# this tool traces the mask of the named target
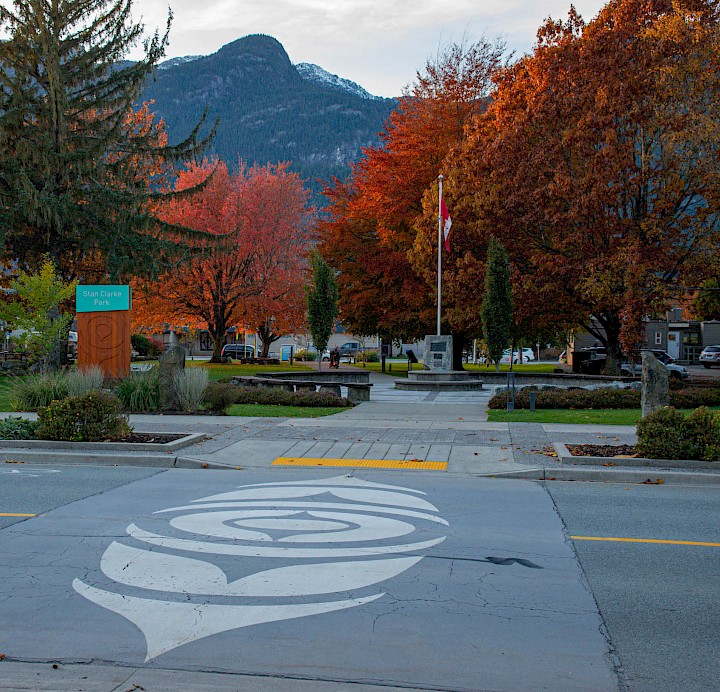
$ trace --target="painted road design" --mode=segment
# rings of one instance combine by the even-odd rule
[[[427,540],[408,540],[425,521],[447,526],[447,522],[436,515],[437,509],[411,489],[363,481],[352,477],[339,477],[318,481],[291,481],[242,487],[234,491],[202,498],[188,505],[159,511],[169,516],[168,527],[186,538],[146,531],[133,523],[127,527],[128,538],[147,547],[138,548],[126,541],[113,541],[101,558],[101,573],[115,584],[112,591],[98,588],[76,578],[72,586],[87,599],[130,620],[143,632],[147,645],[146,661],[181,645],[228,630],[357,607],[385,596],[383,592],[341,600],[328,599],[332,594],[362,591],[416,566],[426,550],[446,540],[444,536]],[[248,574],[229,582],[223,569],[212,562],[213,556],[232,556]],[[161,598],[131,596],[118,588],[123,585],[162,594]],[[252,600],[241,604],[207,602],[204,597]],[[268,559],[284,563],[281,567],[253,569],[258,562],[265,564]],[[190,558],[178,553],[190,552],[203,558]],[[300,599],[313,598],[311,602],[291,602]]]
[[[29,519],[0,532],[0,563],[7,595],[1,604],[2,627],[0,650],[12,661],[104,661],[124,665],[203,670],[452,689],[616,689],[599,615],[550,499],[540,486],[499,480],[442,478],[430,473],[382,473],[338,474],[329,469],[287,470],[251,473],[168,471]]]

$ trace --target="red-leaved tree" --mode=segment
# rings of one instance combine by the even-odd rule
[[[231,326],[257,326],[275,321],[280,329],[297,325],[296,320],[284,318],[295,313],[297,287],[301,285],[308,251],[314,237],[314,211],[307,205],[308,195],[298,175],[289,171],[286,164],[242,167],[233,175],[222,162],[215,166],[211,179],[200,191],[174,200],[160,211],[160,219],[212,234],[213,240],[207,242],[205,254],[188,262],[155,282],[139,284],[136,288],[133,320],[135,328],[150,330],[169,324],[207,329],[214,344],[212,362],[218,362],[225,335]],[[206,178],[212,166],[205,163],[190,165],[178,176],[177,191],[192,187]]]

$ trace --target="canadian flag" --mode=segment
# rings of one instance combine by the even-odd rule
[[[440,202],[440,214],[444,238],[445,248],[448,253],[450,250],[449,235],[452,223],[450,215],[443,197]]]

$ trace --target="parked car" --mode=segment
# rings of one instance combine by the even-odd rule
[[[699,363],[703,365],[706,368],[710,368],[714,365],[720,366],[720,345],[711,345],[704,348],[699,357]]]
[[[226,360],[234,358],[236,359],[245,358],[252,358],[255,354],[255,346],[231,343],[233,344],[226,344],[222,347],[221,354],[221,358]]]
[[[659,361],[665,365],[669,372],[671,378],[684,380],[689,379],[690,374],[687,369],[683,366],[676,364],[674,360],[666,351],[658,349],[640,349],[642,351],[632,354],[631,358],[620,364],[621,374],[629,376],[640,376],[642,372],[642,352],[651,352]]]
[[[350,342],[346,342],[339,346],[339,352],[341,357],[348,356],[352,357],[356,356],[358,352],[362,351],[361,343],[354,341]]]
[[[599,346],[581,348],[573,352],[573,371],[585,374],[600,375],[605,368],[607,356],[605,347]]]
[[[522,363],[535,360],[535,354],[531,348],[522,348],[522,349],[513,351],[511,356],[511,349],[504,349],[500,362],[503,363],[511,363],[516,364],[520,362],[520,358],[522,354]]]

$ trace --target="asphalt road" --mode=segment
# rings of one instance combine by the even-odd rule
[[[720,546],[572,539],[568,537],[630,538],[719,543],[720,492],[711,488],[573,483],[551,483],[454,477],[426,472],[356,472],[350,477],[330,469],[243,472],[23,466],[0,475],[0,513],[39,515],[0,518],[0,564],[4,595],[0,600],[0,689],[147,690],[181,689],[354,690],[716,690],[719,677],[717,592]]]
[[[720,602],[717,597],[720,579],[720,492],[713,488],[696,487],[586,483],[549,483],[547,487],[571,536],[648,539],[694,543],[716,543],[712,546],[663,543],[575,540],[574,546],[620,660],[620,680],[627,690],[665,692],[720,689]]]

